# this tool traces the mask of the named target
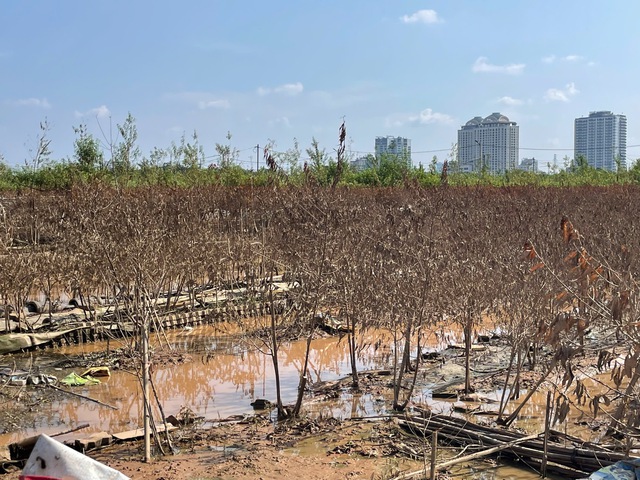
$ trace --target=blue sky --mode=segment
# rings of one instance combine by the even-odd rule
[[[40,122],[47,119],[53,160],[69,158],[73,155],[74,127],[85,123],[90,132],[107,144],[110,128],[122,123],[129,112],[136,118],[141,152],[147,157],[153,147],[163,148],[196,131],[210,163],[215,163],[215,143],[229,143],[239,151],[242,166],[255,165],[255,145],[275,141],[275,151],[288,150],[296,138],[304,155],[314,136],[328,153],[334,154],[341,119],[345,118],[350,151],[355,155],[373,151],[375,136],[398,135],[412,139],[414,163],[428,164],[434,154],[442,161],[456,140],[459,127],[474,116],[501,112],[520,125],[520,158],[534,156],[543,164],[573,154],[573,119],[599,109],[628,115],[628,160],[640,157],[640,42],[640,3],[617,1],[520,1],[306,0],[148,1],[4,0],[0,6],[0,154],[10,166],[24,165],[36,145]]]

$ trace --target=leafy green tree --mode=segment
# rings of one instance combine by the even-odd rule
[[[135,164],[140,155],[140,151],[137,145],[138,134],[134,116],[129,113],[123,124],[117,126],[120,139],[116,145],[113,152],[112,163],[113,169],[116,174],[120,174],[130,171]]]
[[[234,147],[232,147],[230,143],[224,144],[216,143],[215,148],[218,158],[219,158],[218,163],[219,168],[223,169],[231,166],[237,164],[239,154],[238,150]],[[229,143],[232,139],[232,134],[229,132],[227,132],[226,138]]]
[[[437,172],[437,167],[438,159],[436,155],[434,155],[429,165],[429,173],[435,175]]]
[[[88,132],[85,123],[73,128],[77,137],[74,143],[74,157],[80,169],[85,172],[92,172],[98,168],[102,169],[104,166],[104,155],[99,142],[95,137]]]
[[[27,168],[34,172],[38,170],[42,166],[46,164],[50,161],[51,153],[50,147],[51,141],[48,137],[50,127],[46,118],[40,125],[40,131],[36,139],[36,144],[35,148],[29,148],[30,157],[29,160],[25,162]]]
[[[277,160],[280,165],[287,171],[290,176],[295,176],[300,173],[301,169],[300,162],[301,157],[301,153],[298,142],[295,137],[293,140],[293,146],[285,151],[277,154]]]
[[[331,159],[327,156],[325,148],[320,148],[319,143],[315,137],[312,137],[311,146],[306,149],[305,151],[309,158],[308,170],[310,174],[319,185],[327,185],[328,181],[327,170],[327,165]]]

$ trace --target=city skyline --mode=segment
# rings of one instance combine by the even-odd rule
[[[129,112],[135,117],[141,154],[148,157],[154,147],[165,148],[196,132],[210,164],[216,164],[215,143],[236,147],[242,167],[251,168],[256,165],[256,147],[275,141],[274,151],[283,152],[298,144],[303,161],[313,138],[334,158],[340,123],[346,121],[348,150],[354,158],[374,152],[372,139],[381,134],[412,139],[413,164],[429,165],[434,155],[444,162],[457,138],[457,130],[473,115],[501,112],[521,127],[517,159],[537,158],[543,168],[555,158],[574,157],[574,119],[592,111],[609,110],[628,117],[627,165],[640,156],[640,137],[634,129],[640,110],[635,82],[640,66],[632,63],[640,38],[633,22],[640,5],[585,1],[491,4],[462,0],[454,4],[444,1],[398,3],[388,0],[303,4],[291,1],[193,1],[180,6],[171,2],[60,2],[7,0],[2,6],[5,25],[0,35],[0,154],[10,166],[27,164],[36,146],[40,123],[47,119],[53,160],[69,159],[73,154],[74,128],[82,124],[108,149]],[[616,32],[612,35],[583,35],[591,30]],[[544,34],[524,34],[538,30],[544,24]]]

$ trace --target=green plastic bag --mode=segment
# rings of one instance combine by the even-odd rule
[[[60,381],[67,386],[76,386],[93,385],[101,383],[100,380],[90,376],[82,377],[74,372],[72,372]]]

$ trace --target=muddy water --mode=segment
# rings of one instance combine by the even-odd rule
[[[210,422],[233,415],[253,412],[250,402],[256,398],[276,399],[272,360],[253,345],[241,342],[230,325],[225,329],[202,326],[190,331],[173,332],[167,336],[170,343],[177,351],[190,353],[194,361],[181,364],[154,364],[152,375],[165,415],[178,414],[181,408],[187,407]],[[114,433],[137,428],[142,424],[141,407],[141,390],[137,376],[116,369],[103,383],[89,387],[75,387],[73,391],[116,407],[116,410],[69,395],[53,403],[39,406],[40,416],[29,429],[0,436],[0,446],[36,433],[55,433],[87,422],[91,426],[82,432],[107,431]],[[311,349],[309,373],[311,382],[336,380],[350,373],[346,338],[328,337],[314,340]],[[317,414],[342,418],[384,414],[390,401],[379,392],[359,395],[343,394],[340,398],[314,403],[305,410]],[[279,352],[283,402],[290,403],[295,400],[299,374],[304,359],[305,341],[284,344]],[[358,370],[385,368],[392,361],[391,338],[383,332],[375,331],[364,336],[358,356]],[[528,479],[539,478],[533,473],[512,467],[497,467],[492,463],[476,462],[453,471],[453,478],[499,479]],[[33,364],[49,374],[47,367],[70,355],[107,349],[103,342],[43,352],[32,359]],[[533,432],[540,431],[543,424],[545,397],[541,393],[523,412],[524,419],[517,425]],[[452,402],[434,403],[430,396],[430,384],[416,391],[417,399],[446,410],[452,406]],[[449,334],[428,338],[428,347],[441,347],[445,341],[459,341]],[[71,370],[66,369],[52,371],[59,379],[65,377]],[[25,369],[28,356],[18,360],[19,366]]]
[[[227,329],[224,334],[210,326],[202,326],[188,332],[182,331],[168,335],[168,340],[176,350],[192,354],[193,361],[181,364],[154,364],[152,375],[165,415],[176,414],[185,407],[211,421],[232,415],[254,412],[250,404],[256,398],[275,400],[274,372],[271,357],[263,354],[255,345],[243,343]],[[39,407],[41,415],[30,429],[0,436],[0,444],[5,444],[35,432],[54,433],[88,422],[91,428],[82,431],[102,431],[117,432],[137,428],[142,424],[141,409],[141,390],[138,377],[125,371],[116,370],[100,384],[88,387],[74,387],[73,391],[116,407],[116,410],[70,395],[50,404]],[[343,377],[350,372],[347,339],[328,337],[314,340],[311,348],[309,370],[311,382],[329,381]],[[285,404],[295,402],[299,374],[304,360],[305,341],[296,341],[283,346],[279,352],[282,397]],[[358,357],[358,370],[382,368],[389,360],[389,342],[378,332],[367,335]],[[317,408],[323,413],[345,417],[353,415],[368,415],[380,410],[369,396],[348,396],[333,404],[319,404]],[[106,349],[106,345],[99,342],[44,352],[34,357],[32,366],[62,378],[73,370],[52,370],[45,368],[70,355]],[[27,368],[26,358],[18,358],[19,368]]]

